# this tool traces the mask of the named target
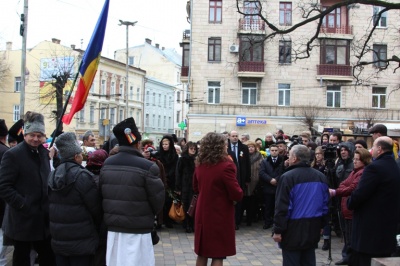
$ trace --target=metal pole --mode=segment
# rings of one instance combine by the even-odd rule
[[[21,16],[21,22],[20,35],[22,36],[21,67],[21,78],[20,99],[20,117],[23,118],[25,113],[25,96],[26,74],[26,46],[27,36],[28,14],[28,0],[24,0],[24,12]]]
[[[125,99],[126,103],[125,110],[125,119],[129,117],[128,116],[129,112],[128,113],[129,103],[128,91],[129,83],[129,67],[128,63],[129,55],[129,34],[128,27],[130,26],[134,26],[137,22],[138,21],[132,22],[119,20],[120,22],[119,26],[124,25],[126,26],[126,73],[125,92]]]

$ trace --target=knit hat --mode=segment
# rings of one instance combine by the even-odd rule
[[[108,153],[104,150],[102,149],[98,149],[100,150],[97,150],[88,154],[87,166],[103,166],[104,162],[108,157]]]
[[[20,119],[9,129],[8,134],[8,142],[16,141],[19,143],[23,141],[24,139],[23,127],[24,125],[23,119]]]
[[[78,154],[82,152],[82,150],[80,146],[77,141],[76,136],[74,133],[70,132],[60,134],[55,141],[56,146],[61,158],[64,159],[69,159],[73,158],[76,154]]]
[[[368,149],[367,144],[364,140],[360,139],[358,141],[357,139],[354,143],[355,145],[358,144],[362,145],[365,149]]]
[[[8,132],[8,128],[7,127],[4,119],[0,119],[0,136],[7,136]]]
[[[45,130],[44,117],[43,115],[39,113],[33,112],[28,111],[25,115],[24,122],[24,133],[25,135],[30,133],[37,132],[44,134],[45,134]]]
[[[379,133],[385,136],[387,135],[387,127],[385,125],[381,124],[375,124],[369,131],[370,134],[377,133]]]
[[[141,140],[141,136],[136,126],[135,121],[132,117],[126,119],[118,124],[113,128],[113,132],[117,139],[120,146],[129,146],[135,143],[137,143]]]

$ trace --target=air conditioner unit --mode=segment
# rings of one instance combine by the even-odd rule
[[[238,53],[239,51],[239,45],[238,45],[232,44],[234,45],[230,45],[229,49],[231,53]]]

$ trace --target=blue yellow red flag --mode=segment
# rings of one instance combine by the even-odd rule
[[[88,94],[96,73],[100,59],[104,38],[107,21],[109,5],[109,0],[106,0],[88,46],[83,57],[81,66],[79,70],[81,76],[75,96],[73,100],[71,108],[69,113],[64,115],[62,119],[62,122],[69,125],[74,115],[83,108],[87,98]]]

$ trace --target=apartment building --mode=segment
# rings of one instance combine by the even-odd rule
[[[181,76],[183,81],[188,82],[190,95],[188,119],[190,140],[197,140],[210,131],[220,132],[235,130],[249,133],[252,139],[280,129],[290,135],[309,129],[302,122],[309,116],[314,119],[313,127],[324,126],[343,129],[366,128],[370,122],[385,123],[389,129],[400,130],[399,86],[400,76],[394,71],[398,64],[392,64],[385,70],[386,63],[382,60],[400,54],[399,42],[400,10],[390,10],[377,17],[383,7],[359,4],[340,7],[333,10],[324,18],[318,31],[318,20],[300,26],[294,31],[276,35],[275,37],[264,41],[265,37],[273,32],[257,14],[261,13],[270,22],[282,29],[288,29],[304,20],[300,4],[309,1],[266,1],[200,0],[189,2],[191,29],[185,32],[181,43],[183,56]],[[377,20],[377,27],[367,44],[364,57],[376,63],[363,65],[363,70],[357,80],[353,75],[353,67],[357,62],[357,54],[369,31]],[[308,57],[300,60],[296,59],[313,35],[317,35]],[[332,0],[313,1],[313,7],[323,11],[339,1]]]

